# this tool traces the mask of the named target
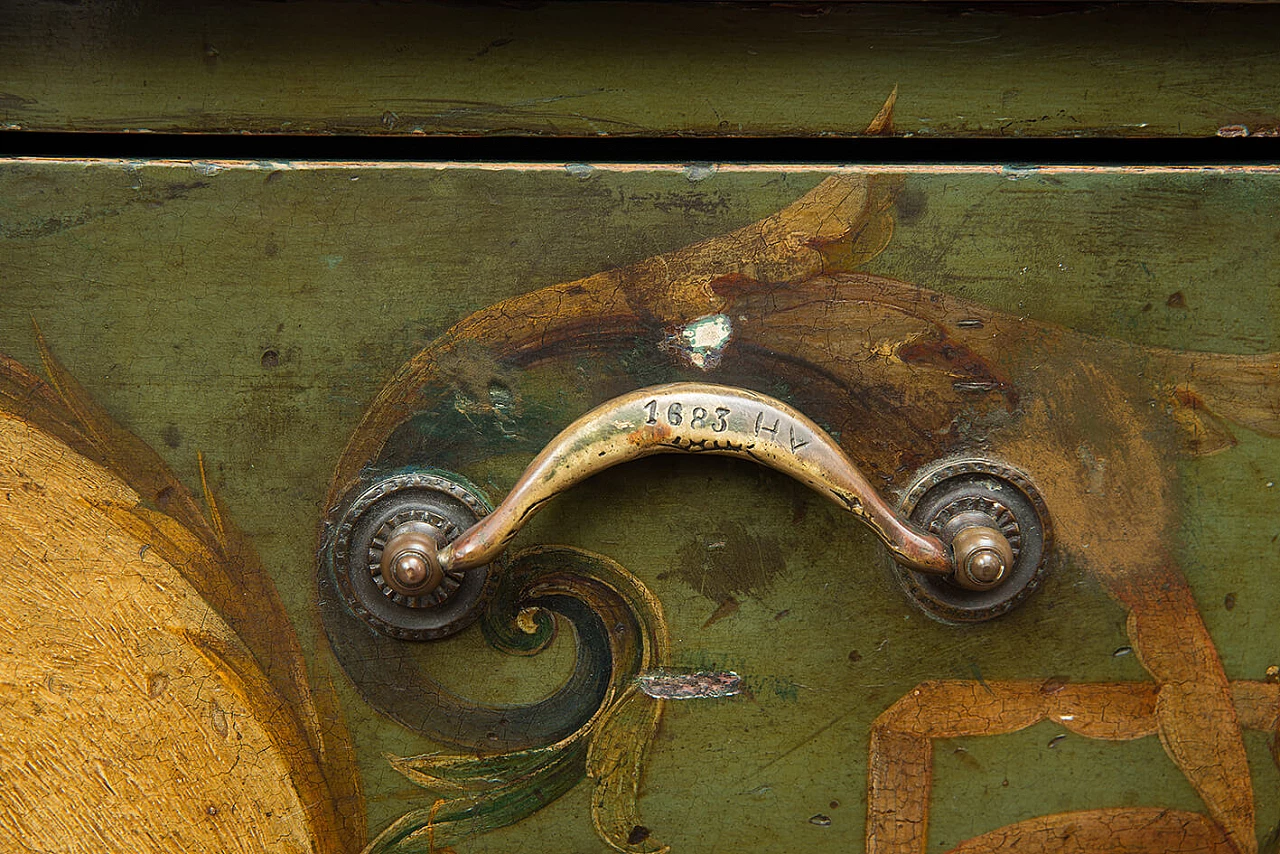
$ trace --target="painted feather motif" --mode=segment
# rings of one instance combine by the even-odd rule
[[[348,737],[327,686],[311,688],[295,633],[254,551],[231,523],[206,485],[206,511],[150,448],[111,420],[39,340],[50,384],[8,359],[0,361],[0,574],[0,642],[7,653],[0,677],[0,703],[6,710],[6,740],[0,744],[0,829],[30,850],[69,852],[271,851],[334,854],[359,849],[364,832],[363,804]]]

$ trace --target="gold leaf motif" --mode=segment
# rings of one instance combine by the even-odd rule
[[[587,754],[587,772],[594,784],[591,801],[593,822],[602,839],[615,849],[628,854],[665,854],[670,848],[651,837],[639,820],[637,802],[645,755],[657,729],[665,701],[648,696],[632,686],[605,714],[599,722]]]
[[[112,420],[37,339],[53,388],[11,360],[0,356],[0,485],[8,498],[0,527],[0,637],[15,663],[0,677],[0,695],[10,713],[7,732],[22,733],[0,748],[6,767],[21,768],[0,787],[0,813],[16,818],[20,837],[41,850],[167,852],[172,850],[350,852],[364,836],[363,803],[342,718],[329,715],[322,735],[315,698],[332,689],[311,693],[295,634],[252,548],[230,524],[206,485],[213,521],[204,518],[196,500],[150,448]]]

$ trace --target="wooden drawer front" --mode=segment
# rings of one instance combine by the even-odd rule
[[[1280,701],[1280,644],[1270,626],[1280,603],[1280,305],[1276,169],[490,165],[24,160],[0,162],[1,441],[0,632],[5,650],[0,827],[35,851],[656,851],[1258,851],[1280,821],[1280,775],[1270,753]],[[891,506],[938,463],[973,458],[1017,467],[1042,495],[1051,530],[1040,588],[1000,618],[958,625],[930,618],[868,528],[797,481],[749,462],[686,453],[616,466],[548,501],[494,565],[478,622],[441,640],[401,640],[371,628],[342,597],[332,545],[350,498],[381,478],[408,472],[455,476],[492,507],[559,430],[599,403],[646,386],[677,381],[724,384],[772,396],[817,422]]]

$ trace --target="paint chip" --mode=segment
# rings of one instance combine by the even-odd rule
[[[724,349],[730,341],[732,334],[732,321],[726,314],[715,314],[701,317],[689,322],[674,335],[676,349],[684,355],[692,365],[703,370],[710,370],[718,365]]]
[[[1051,676],[1044,680],[1040,687],[1040,693],[1050,695],[1058,693],[1066,687],[1070,679],[1065,676]]]
[[[538,632],[538,624],[537,619],[540,609],[536,608],[523,608],[518,613],[515,620],[516,627],[524,633],[532,636]]]
[[[711,163],[694,163],[685,167],[684,174],[688,181],[695,183],[708,179],[714,176],[717,170],[715,165]]]
[[[704,671],[684,672],[668,669],[656,669],[640,674],[636,681],[642,692],[651,697],[659,699],[698,699],[727,697],[739,694],[741,690],[741,677],[733,671]]]
[[[166,691],[170,683],[170,678],[165,672],[156,672],[149,674],[147,681],[147,696],[151,699],[157,699]]]
[[[227,716],[215,698],[210,705],[210,723],[214,731],[223,738],[227,737],[229,730]]]

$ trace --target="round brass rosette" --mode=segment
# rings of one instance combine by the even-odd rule
[[[442,569],[436,560],[437,551],[489,512],[488,506],[477,492],[456,481],[432,473],[410,472],[381,479],[343,504],[327,531],[325,552],[337,587],[351,612],[382,634],[403,640],[428,640],[452,635],[474,622],[487,595],[490,573],[489,565],[466,570]]]
[[[1021,604],[1039,587],[1050,570],[1045,558],[1053,535],[1044,499],[1026,474],[1011,466],[987,460],[952,460],[928,469],[906,491],[899,510],[921,528],[943,539],[953,548],[958,559],[957,576],[966,572],[964,579],[910,572],[894,562],[892,571],[907,594],[931,616],[948,623],[982,622],[1002,615]]]

